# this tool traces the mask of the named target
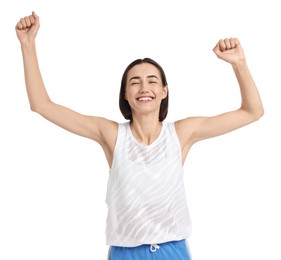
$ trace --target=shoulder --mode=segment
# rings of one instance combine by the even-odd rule
[[[175,129],[179,139],[182,146],[183,147],[186,145],[191,145],[195,142],[194,135],[195,132],[198,126],[203,119],[203,117],[187,117],[189,118],[182,119],[174,122]]]
[[[112,148],[114,147],[118,136],[126,134],[130,123],[129,121],[123,122],[119,122],[108,120],[107,119],[103,120],[101,119],[100,123],[100,127],[99,127],[103,142],[110,146]]]
[[[97,126],[99,130],[100,142],[101,145],[106,144],[111,146],[115,143],[116,137],[117,139],[118,127],[119,123],[118,123],[115,121],[110,120],[101,117],[96,119]]]
[[[169,122],[171,121],[166,122],[168,121],[163,121],[162,123],[164,131],[171,132],[169,133],[175,132],[175,122]]]

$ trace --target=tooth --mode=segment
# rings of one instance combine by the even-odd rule
[[[139,98],[140,101],[151,101],[153,99],[148,97],[146,98]]]

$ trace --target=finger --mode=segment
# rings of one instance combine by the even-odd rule
[[[39,17],[33,10],[32,15],[34,18],[37,24],[37,21],[39,24]]]
[[[26,29],[27,27],[27,26],[26,22],[24,18],[22,18],[21,17],[20,22],[22,26],[22,29]]]
[[[224,42],[226,46],[227,51],[229,49],[231,49],[231,46],[230,41],[227,37],[226,39],[225,37]]]
[[[220,51],[225,51],[226,50],[226,46],[225,41],[221,39],[221,41],[220,39],[218,44],[219,44]]]
[[[31,15],[30,14],[29,18],[31,25],[35,24],[35,18]]]
[[[234,38],[230,38],[229,40],[231,47],[231,48],[235,48],[236,46],[235,39]]]
[[[16,25],[16,29],[21,30],[23,29],[23,27],[21,23],[19,21]]]
[[[27,28],[31,27],[31,22],[29,18],[30,17],[25,16],[27,17],[24,17],[24,18]]]

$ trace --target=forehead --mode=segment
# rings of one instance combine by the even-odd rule
[[[132,77],[144,77],[154,75],[160,78],[160,73],[159,69],[155,66],[149,63],[141,63],[143,64],[138,64],[133,67],[128,71],[128,75],[127,79],[129,80]]]

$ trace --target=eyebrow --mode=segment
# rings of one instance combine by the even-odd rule
[[[157,76],[153,75],[149,75],[145,78],[154,78],[159,79]],[[135,77],[130,78],[129,83],[131,80],[138,79],[139,81],[140,77],[139,76],[135,76]]]

